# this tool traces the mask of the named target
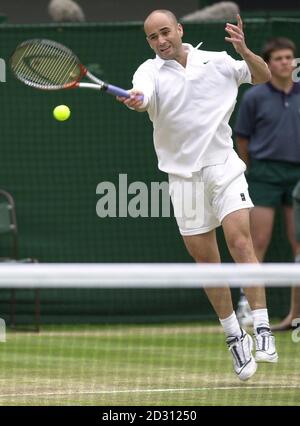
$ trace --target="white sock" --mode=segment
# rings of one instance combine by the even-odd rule
[[[268,328],[270,329],[269,319],[268,315],[268,311],[265,307],[264,309],[257,309],[252,311],[253,321],[253,325],[255,333],[259,328]]]
[[[240,337],[241,335],[241,329],[238,320],[237,320],[235,312],[233,312],[230,316],[224,319],[219,319],[220,322],[224,329],[226,336],[236,336]]]

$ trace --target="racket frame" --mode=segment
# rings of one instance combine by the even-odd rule
[[[78,88],[86,88],[100,91],[104,91],[115,96],[130,98],[130,94],[128,91],[116,86],[111,85],[104,82],[92,74],[85,66],[81,64],[77,56],[67,47],[55,41],[46,39],[31,39],[21,43],[10,57],[10,66],[16,78],[28,86],[42,90],[49,90],[47,91],[56,90]],[[63,52],[76,61],[80,70],[79,76],[74,81],[61,85],[41,84],[30,80],[20,73],[14,68],[13,61],[14,56],[18,51],[18,50],[26,45],[42,45],[51,46]],[[80,81],[86,76],[92,83]],[[20,61],[25,59],[21,57]]]

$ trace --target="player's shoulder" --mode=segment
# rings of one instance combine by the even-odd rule
[[[228,55],[226,51],[214,51],[202,50],[198,49],[200,50],[196,50],[196,55],[200,58],[209,61],[220,62],[224,61],[224,60]]]
[[[142,69],[153,69],[157,68],[157,58],[151,58],[153,59],[148,59],[141,64],[140,64],[139,68]]]
[[[236,68],[237,62],[225,51],[213,51],[199,50],[198,56],[199,60],[200,61],[208,63],[209,62],[213,64],[216,70],[217,70],[223,74],[227,75],[231,75],[234,68]]]
[[[152,73],[156,73],[155,72],[157,68],[156,64],[155,59],[147,59],[146,61],[139,65],[139,66],[136,71],[137,72],[144,72],[148,74]]]

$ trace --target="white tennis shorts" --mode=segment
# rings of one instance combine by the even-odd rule
[[[230,213],[241,209],[254,207],[248,192],[248,185],[244,175],[246,166],[233,149],[223,164],[203,167],[199,172],[194,172],[191,178],[183,178],[176,175],[169,174],[169,190],[173,206],[175,216],[181,235],[187,236],[205,233],[220,226],[224,218]]]

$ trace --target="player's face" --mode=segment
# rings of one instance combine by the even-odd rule
[[[145,30],[148,42],[150,46],[155,52],[158,56],[165,60],[176,59],[180,57],[182,49],[182,42],[183,30],[181,24],[176,23],[169,17],[163,14],[156,14],[149,18],[145,23]]]
[[[271,53],[271,56],[268,65],[271,72],[274,77],[281,78],[290,78],[294,69],[294,55],[292,49],[281,49],[283,50],[278,50]]]

